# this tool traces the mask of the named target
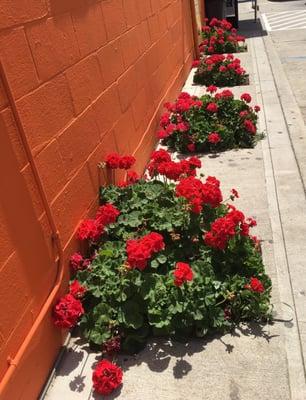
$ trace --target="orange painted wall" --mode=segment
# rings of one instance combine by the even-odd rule
[[[62,240],[66,259],[79,247],[73,236],[81,218],[93,212],[97,205],[98,186],[100,182],[97,165],[108,152],[133,153],[137,158],[136,170],[142,171],[155,144],[155,132],[163,102],[176,96],[188,74],[193,56],[192,26],[189,0],[1,0],[0,5],[0,54],[16,101],[19,114]],[[0,378],[5,378],[9,365],[8,358],[13,359],[52,288],[56,275],[56,254],[53,247],[51,233],[30,167],[2,84],[0,88],[0,153],[1,179],[0,240]],[[49,312],[41,323],[23,357],[0,395],[1,400],[36,399],[53,364],[63,340],[63,334],[53,327]],[[63,285],[64,293],[68,280],[68,267]]]

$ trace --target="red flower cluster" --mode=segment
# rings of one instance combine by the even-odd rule
[[[76,272],[80,270],[86,269],[90,263],[90,260],[86,259],[85,260],[81,254],[77,252],[78,253],[74,253],[70,258],[70,266],[73,272]]]
[[[213,93],[217,91],[218,90],[217,86],[213,85],[211,85],[207,87],[206,91],[210,93]]]
[[[179,263],[176,263],[176,267],[173,273],[175,279],[174,280],[174,284],[179,287],[180,286],[185,282],[190,281],[193,279],[193,272],[189,264],[181,262],[177,262]]]
[[[220,92],[215,94],[215,99],[219,100],[222,99],[232,99],[234,96],[233,92],[230,90],[226,89]]]
[[[221,140],[221,138],[219,134],[215,132],[213,132],[208,135],[208,139],[209,143],[214,144],[216,144],[220,142]]]
[[[251,95],[247,93],[243,93],[240,98],[242,99],[240,100],[244,100],[246,103],[250,103],[252,100],[252,99]]]
[[[69,290],[69,294],[71,294],[74,298],[78,299],[82,298],[85,294],[86,292],[86,288],[80,284],[78,280],[74,280],[74,281],[70,283]]]
[[[53,319],[55,326],[60,328],[69,329],[73,327],[77,324],[79,318],[84,314],[84,310],[81,301],[77,299],[71,294],[67,294],[58,301],[53,310]]]
[[[104,228],[104,227],[99,221],[92,219],[87,219],[83,221],[80,223],[77,233],[77,238],[80,240],[88,240],[97,241],[100,237],[103,232]]]
[[[169,153],[162,149],[157,151],[153,152],[150,161],[148,165],[148,170],[151,177],[158,175],[162,175],[171,180],[175,181],[185,176],[196,176],[196,168],[201,168],[201,161],[196,157],[191,157],[188,159],[177,162],[172,161]]]
[[[165,103],[164,106],[168,111],[168,113],[164,113],[161,118],[161,124],[160,122],[161,127],[165,127],[167,125],[171,122],[171,114],[169,113],[177,113],[181,114],[189,110],[193,107],[197,108],[202,106],[202,101],[196,96],[192,96],[188,93],[186,92],[182,92],[174,103]]]
[[[251,276],[250,283],[246,285],[245,284],[245,288],[254,292],[261,293],[263,293],[265,289],[262,283],[258,278],[252,277]]]
[[[212,113],[217,113],[218,111],[218,105],[215,103],[212,102],[210,103],[206,106],[206,110]]]
[[[120,214],[119,210],[111,204],[105,204],[98,209],[95,219],[87,219],[81,222],[77,232],[77,238],[80,240],[87,240],[98,241],[101,235],[103,234],[105,226],[115,222],[117,218]]]
[[[189,143],[187,146],[188,151],[191,152],[195,152],[196,148],[196,145],[193,143]]]
[[[255,135],[257,130],[256,127],[252,121],[248,119],[245,119],[243,122],[245,129],[250,133],[254,135]]]
[[[102,352],[108,354],[108,355],[112,355],[119,352],[121,348],[121,341],[120,336],[115,336],[103,343],[102,350]]]
[[[161,116],[160,125],[161,129],[157,133],[157,137],[160,139],[164,139],[176,132],[183,134],[189,130],[189,124],[184,118],[184,113],[188,111],[192,108],[197,108],[202,107],[203,103],[198,97],[189,95],[188,93],[182,92],[174,103],[165,103],[164,106],[169,111],[165,113]]]
[[[94,370],[92,378],[93,382],[93,387],[99,394],[104,395],[108,395],[121,385],[122,381],[123,374],[121,368],[115,364],[105,359],[104,359],[98,363]]]
[[[203,39],[199,46],[200,51],[205,54],[228,53],[238,52],[239,51],[244,50],[244,46],[239,43],[245,41],[245,37],[238,35],[236,29],[232,27],[231,23],[225,20],[226,19],[220,20],[214,18],[210,21],[209,26],[202,27],[202,31],[201,35]]]
[[[231,54],[226,55],[220,54],[212,54],[211,56],[207,56],[202,59],[195,73],[194,78],[194,83],[199,84],[203,84],[207,86],[214,85],[221,87],[222,86],[231,86],[240,85],[246,83],[247,79],[246,71],[241,67],[241,63],[240,59],[236,58]]]
[[[131,268],[137,268],[142,271],[147,267],[148,260],[152,257],[153,254],[158,252],[164,249],[165,247],[163,236],[155,232],[152,232],[139,239],[131,239],[126,242],[127,261]]]
[[[208,67],[214,68],[219,70],[219,72],[234,71],[235,71],[237,75],[241,75],[245,74],[245,70],[241,67],[241,63],[240,59],[234,57],[233,55],[229,54],[227,56],[220,54],[213,54],[205,59],[204,62]]]
[[[140,180],[140,176],[136,173],[138,172],[132,171],[128,171],[127,174],[127,181],[128,185],[133,184],[139,181]]]
[[[229,240],[237,234],[244,236],[249,236],[249,228],[255,226],[256,222],[252,219],[245,220],[245,217],[243,213],[232,206],[228,206],[231,210],[226,216],[216,219],[211,225],[211,230],[207,232],[204,236],[204,240],[207,245],[214,248],[221,250],[225,249],[227,245]]]
[[[110,153],[106,158],[105,162],[107,166],[108,167],[112,169],[124,169],[126,170],[131,168],[134,164],[136,160],[134,157],[129,155],[125,156],[120,156],[119,154],[115,153]]]
[[[98,221],[104,226],[114,223],[117,219],[120,214],[120,212],[116,207],[109,203],[102,206],[100,206],[97,212],[96,216],[96,220]]]
[[[197,68],[200,64],[200,60],[194,60],[192,63],[192,68]]]
[[[126,180],[125,180],[118,182],[117,186],[123,188],[123,187],[127,187],[136,183],[140,180],[140,176],[134,171],[128,171],[127,173]]]
[[[209,205],[214,208],[218,206],[222,201],[222,194],[220,188],[220,182],[216,178],[212,177],[208,177],[205,183],[203,183],[198,179],[194,177],[188,177],[180,180],[176,188],[176,195],[182,197],[186,198],[191,206],[193,212],[199,214],[202,210],[204,205]]]
[[[234,200],[234,198],[239,198],[239,194],[237,190],[233,188],[232,190],[231,188],[231,196]]]
[[[161,119],[161,129],[157,134],[158,138],[162,140],[162,144],[169,146],[169,148],[183,152],[208,151],[212,151],[210,144],[220,144],[218,148],[223,149],[229,146],[232,147],[234,141],[236,146],[243,147],[249,147],[254,145],[255,141],[252,137],[256,135],[256,127],[257,117],[252,108],[246,103],[251,101],[251,97],[247,92],[241,96],[242,100],[234,100],[234,94],[228,88],[214,94],[217,88],[214,84],[207,87],[206,91],[211,93],[204,96],[200,99],[196,96],[191,96],[186,93],[182,93],[176,103],[166,103],[167,111],[163,115]],[[179,166],[173,163],[168,165],[163,165],[161,173],[175,180],[179,174]],[[152,169],[151,176],[158,174],[156,165],[161,163],[159,160],[149,163],[149,169]],[[208,58],[218,59],[222,60],[225,56],[216,54]],[[167,162],[171,162],[170,156],[166,156],[162,161]],[[227,136],[233,136],[233,141],[229,143]],[[203,118],[207,120],[207,124],[200,123]],[[233,58],[233,55],[227,56]]]

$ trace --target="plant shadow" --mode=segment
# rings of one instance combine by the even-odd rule
[[[161,373],[171,367],[174,379],[182,379],[190,373],[193,367],[190,361],[189,357],[197,353],[204,352],[208,345],[215,341],[219,341],[224,347],[224,351],[229,354],[234,353],[235,349],[233,342],[233,338],[238,338],[242,336],[250,337],[251,339],[260,338],[268,342],[279,335],[269,333],[269,326],[274,325],[270,323],[249,322],[239,324],[226,334],[220,333],[211,334],[202,339],[196,338],[190,340],[186,342],[180,342],[166,338],[150,338],[145,348],[140,352],[134,355],[120,354],[116,361],[120,366],[124,372],[141,365],[144,364],[153,372]],[[86,341],[79,336],[79,331],[73,339],[73,346],[65,352],[59,369],[56,375],[65,376],[72,376],[69,385],[71,391],[80,393],[84,390],[88,380],[88,369],[91,374],[96,365],[101,359],[101,353],[91,351]],[[92,398],[96,400],[112,400],[118,398],[122,392],[120,387],[110,395],[102,397],[96,393],[91,394]],[[90,362],[92,365],[84,371],[84,366]],[[80,368],[80,363],[83,363],[81,370],[75,371]],[[74,371],[79,373],[74,375]]]

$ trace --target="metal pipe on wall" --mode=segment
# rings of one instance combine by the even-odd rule
[[[17,127],[27,157],[43,204],[46,215],[52,231],[52,238],[57,248],[58,257],[56,278],[53,287],[46,300],[42,308],[36,318],[30,330],[23,341],[14,358],[9,357],[7,359],[9,366],[3,378],[0,383],[0,398],[2,398],[2,394],[6,386],[22,358],[37,330],[53,303],[60,289],[64,273],[64,258],[63,249],[58,229],[57,228],[41,181],[38,170],[19,115],[16,104],[2,61],[0,59],[0,77],[9,102]]]
[[[190,5],[192,21],[193,34],[194,48],[194,55],[196,59],[199,59],[200,55],[198,43],[198,32],[196,16],[196,9],[195,0],[190,0]]]

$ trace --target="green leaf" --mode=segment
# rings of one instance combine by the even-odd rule
[[[140,305],[137,303],[131,300],[130,300],[126,302],[120,307],[119,308],[118,317],[118,321],[119,323],[124,325],[129,328],[132,328],[137,329],[141,327],[143,323],[143,316],[141,312],[140,311]]]
[[[157,258],[157,261],[161,264],[163,264],[167,262],[167,258],[164,254],[160,254]]]
[[[153,260],[152,260],[150,264],[152,268],[157,269],[159,266],[159,260],[157,259]]]

